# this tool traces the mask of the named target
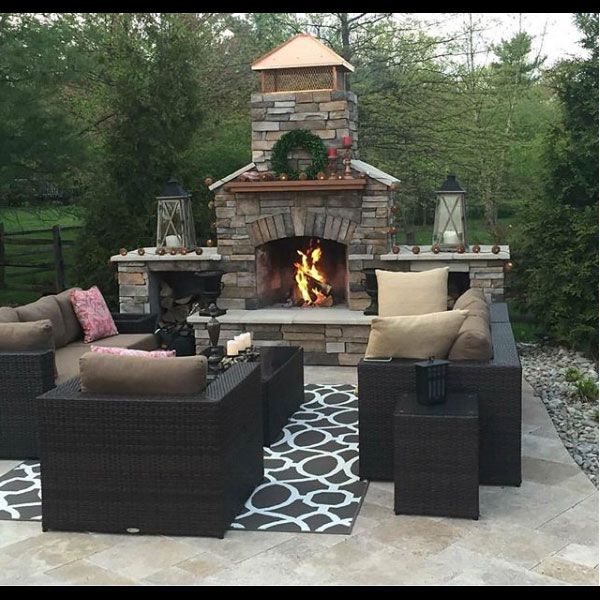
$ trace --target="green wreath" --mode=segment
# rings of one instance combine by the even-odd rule
[[[312,162],[304,171],[309,179],[316,179],[319,172],[325,172],[328,164],[327,153],[326,148],[322,140],[316,135],[305,129],[292,130],[282,136],[276,143],[272,151],[271,164],[277,177],[281,173],[287,173],[289,178],[294,180],[298,178],[300,171],[294,170],[289,167],[288,160],[288,155],[290,151],[296,148],[302,149],[308,152],[312,155]]]

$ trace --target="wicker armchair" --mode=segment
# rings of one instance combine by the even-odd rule
[[[79,382],[77,377],[39,397],[37,407],[40,438],[42,494],[42,525],[44,532],[50,529],[61,530],[223,537],[247,498],[263,478],[262,421],[260,386],[260,369],[258,364],[241,364],[234,366],[209,385],[200,396],[140,397],[118,397],[78,392]]]
[[[39,351],[14,352],[0,351],[0,459],[30,459],[39,457],[35,419],[35,397],[54,387],[54,350]]]
[[[481,484],[519,486],[521,481],[521,367],[505,303],[491,304],[491,327],[494,355],[492,360],[484,362],[468,361],[455,361],[450,364],[448,374],[448,388],[452,391],[475,392],[479,397],[480,441],[479,464]],[[361,477],[378,480],[392,480],[394,447],[393,440],[393,415],[396,404],[402,393],[414,391],[415,383],[414,360],[395,359],[388,363],[361,362],[358,367],[359,399],[359,468]]]

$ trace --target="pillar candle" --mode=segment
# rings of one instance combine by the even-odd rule
[[[230,356],[234,356],[238,355],[239,349],[238,351],[238,346],[235,340],[229,340],[227,343],[227,355]]]
[[[167,248],[177,248],[181,246],[179,238],[177,235],[168,235],[165,237],[165,241]]]
[[[455,230],[448,230],[444,232],[443,237],[443,242],[447,244],[459,244],[460,242],[460,238],[458,234]]]
[[[245,349],[249,349],[250,348],[252,344],[251,339],[251,334],[248,332],[247,332],[243,334],[242,335],[244,343],[244,347]]]

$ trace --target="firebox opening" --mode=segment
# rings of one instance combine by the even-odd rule
[[[314,306],[327,307],[346,303],[347,293],[347,266],[346,245],[322,238],[301,236],[276,240],[258,246],[256,250],[256,273],[258,305],[262,307],[277,305],[291,307],[297,306],[310,307]]]

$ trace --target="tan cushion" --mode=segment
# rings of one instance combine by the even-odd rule
[[[379,316],[384,317],[418,315],[441,312],[447,310],[447,295],[448,267],[419,272],[394,272],[377,270]]]
[[[49,319],[52,323],[55,346],[59,348],[66,345],[66,332],[59,304],[54,296],[46,296],[35,302],[16,308],[20,321],[25,322],[37,321],[45,319]]]
[[[40,320],[40,321],[21,323],[0,323],[0,351],[22,351],[54,349],[54,341],[52,329],[52,323],[48,320]]]
[[[79,288],[72,288],[59,293],[55,297],[58,304],[63,318],[63,322],[65,330],[65,345],[83,338],[83,331],[73,308],[70,297],[70,293],[72,289],[81,289]]]
[[[121,395],[197,395],[206,387],[207,365],[207,358],[203,356],[172,358],[150,358],[134,356],[124,356],[90,353],[83,354],[79,361],[82,392],[88,392]]]
[[[18,314],[14,308],[6,306],[8,307],[0,307],[0,323],[12,323],[19,322],[19,318]]]
[[[467,316],[468,312],[459,310],[432,313],[424,315],[392,317],[377,317],[373,319],[365,358],[385,358],[387,357],[425,359],[430,357],[441,358],[446,358],[449,350],[456,338],[460,328]]]
[[[461,310],[475,308],[485,308],[489,310],[485,296],[481,288],[470,288],[460,296],[456,301],[453,307],[453,309]]]
[[[493,350],[489,320],[489,314],[469,310],[469,314],[460,329],[457,337],[449,352],[448,357],[449,360],[478,360],[483,361],[490,360],[493,355]]]
[[[58,385],[74,376],[79,375],[79,358],[85,353],[90,351],[90,344],[87,344],[82,341],[78,341],[56,350],[55,358],[58,375],[55,383]],[[97,346],[103,346],[137,349],[150,351],[157,348],[157,344],[156,337],[152,334],[120,334],[101,340],[96,340],[93,344]]]

